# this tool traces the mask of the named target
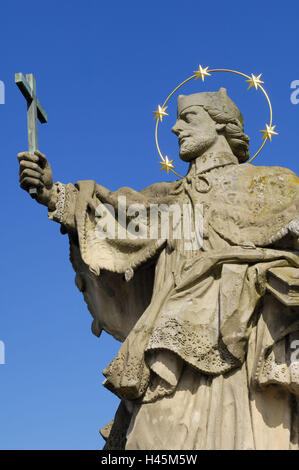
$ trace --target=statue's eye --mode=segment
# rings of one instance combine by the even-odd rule
[[[194,116],[194,113],[190,113],[192,112],[188,113],[185,115],[185,121],[189,123],[193,120]]]

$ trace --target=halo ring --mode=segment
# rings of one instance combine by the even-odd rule
[[[159,106],[157,111],[153,112],[157,115],[154,119],[157,119],[155,129],[155,141],[157,150],[159,155],[161,159],[160,163],[162,166],[161,170],[166,169],[167,173],[170,171],[174,174],[180,178],[184,177],[180,175],[174,170],[174,165],[172,165],[173,160],[168,162],[168,156],[163,157],[159,146],[158,137],[158,129],[159,123],[162,119],[164,115],[168,115],[165,112],[166,106],[168,102],[174,94],[185,84],[193,79],[199,78],[195,72],[194,74],[186,79],[177,86],[168,96],[161,107]],[[208,69],[207,66],[204,70],[200,65],[198,70],[205,71],[204,75],[201,76],[203,82],[206,74],[206,77],[212,73],[219,72],[223,72],[236,74],[243,77],[247,79],[246,81],[253,82],[249,87],[254,86],[257,91],[258,87],[264,95],[267,101],[269,109],[269,128],[273,130],[275,126],[272,126],[273,114],[271,102],[269,97],[263,86],[261,84],[259,79],[260,75],[256,77],[252,74],[251,78],[249,75],[248,75],[238,71],[229,69]],[[264,133],[264,138],[262,144],[253,156],[249,161],[249,163],[253,161],[261,151],[265,144],[268,139],[271,141],[271,135],[265,135]],[[260,131],[267,133],[268,129],[268,125],[266,125],[266,131]],[[164,114],[159,114],[159,110],[164,111]],[[255,78],[258,81],[253,84]],[[272,131],[272,135],[277,133]]]

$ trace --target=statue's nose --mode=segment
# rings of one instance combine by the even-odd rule
[[[173,127],[172,126],[172,130],[171,128],[172,132],[176,135],[179,136],[179,135],[182,130],[181,126],[180,125],[178,120]]]

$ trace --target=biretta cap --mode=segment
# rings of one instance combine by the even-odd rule
[[[207,106],[218,109],[223,112],[230,114],[234,118],[238,119],[243,128],[244,120],[242,115],[240,111],[234,102],[228,97],[226,88],[220,88],[219,92],[203,92],[187,95],[178,95],[178,101],[177,110],[178,116],[187,108],[191,106]]]

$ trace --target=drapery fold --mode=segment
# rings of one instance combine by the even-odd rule
[[[276,406],[282,406],[277,428],[290,429],[281,439],[284,446],[296,444],[294,425],[298,420],[291,414],[296,407],[286,400],[297,400],[299,378],[296,367],[286,351],[297,338],[299,327],[295,309],[281,307],[266,290],[266,272],[273,267],[299,267],[299,256],[293,245],[298,234],[299,185],[297,176],[287,169],[259,167],[246,164],[214,169],[205,176],[209,179],[210,191],[204,194],[197,191],[196,174],[178,182],[156,184],[140,192],[125,188],[112,192],[90,180],[57,187],[59,207],[48,216],[61,223],[62,231],[69,234],[72,265],[76,272],[76,282],[93,317],[92,331],[99,336],[102,328],[123,343],[116,357],[105,370],[105,386],[134,408],[125,412],[128,431],[127,448],[139,448],[143,439],[138,442],[139,424],[161,412],[161,416],[168,414],[168,399],[172,408],[179,404],[189,410],[184,419],[176,413],[174,434],[181,429],[187,446],[192,436],[195,440],[190,448],[258,448],[264,428],[264,445],[275,448],[278,434],[271,438],[271,423],[265,427],[268,418],[260,416],[262,407],[272,413]],[[152,204],[202,204],[204,211],[204,243],[198,251],[184,252],[183,242],[162,238],[98,238],[97,225],[103,216],[103,204],[110,204],[115,225],[119,226],[119,198],[125,198],[125,208],[143,203],[147,215]],[[234,422],[235,437],[228,436],[227,430],[230,422]],[[281,403],[273,390],[276,384],[281,387]],[[166,418],[158,427],[157,435],[170,422]],[[203,428],[209,429],[209,441],[204,437]],[[285,240],[285,248],[272,244]],[[246,416],[242,425],[242,402]],[[131,221],[133,216],[126,215],[126,223]],[[218,414],[222,420],[219,427]],[[285,421],[282,410],[285,406]],[[225,402],[226,411],[221,408]]]

